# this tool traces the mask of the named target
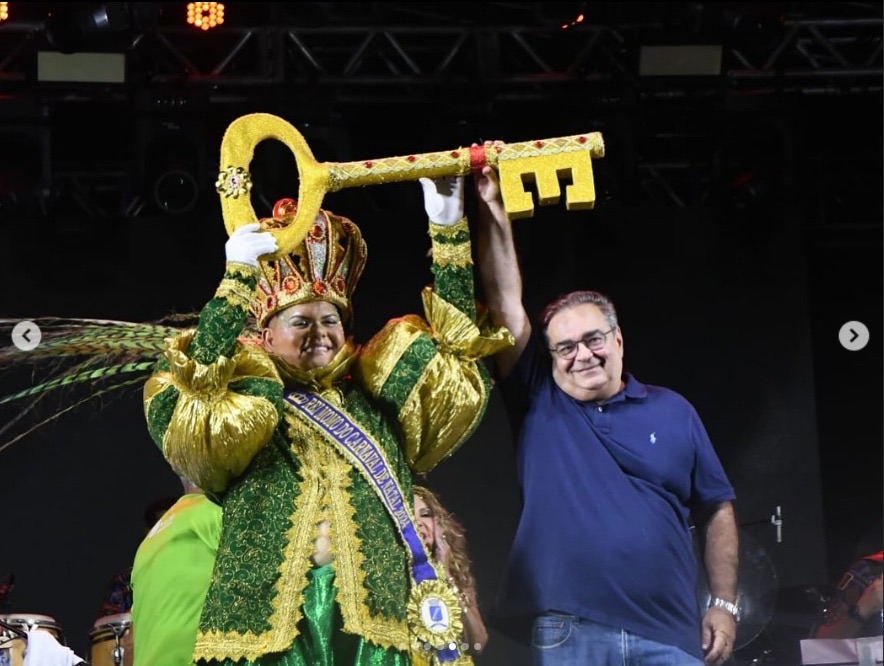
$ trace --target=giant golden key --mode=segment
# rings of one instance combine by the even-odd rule
[[[220,195],[225,226],[229,235],[240,226],[258,221],[249,197],[252,183],[248,169],[256,147],[262,140],[275,139],[285,143],[295,156],[299,179],[297,214],[289,224],[271,229],[278,241],[278,256],[293,251],[306,235],[319,211],[325,194],[344,188],[438,177],[466,175],[487,165],[498,172],[505,210],[511,219],[530,217],[534,211],[533,195],[525,186],[534,183],[540,205],[558,204],[561,193],[559,179],[571,178],[566,190],[566,209],[574,210],[591,208],[596,200],[591,159],[604,157],[604,142],[599,132],[556,138],[485,146],[462,147],[452,150],[348,162],[318,162],[301,134],[289,123],[275,115],[259,113],[242,116],[229,124],[222,141],[220,167],[216,188]]]

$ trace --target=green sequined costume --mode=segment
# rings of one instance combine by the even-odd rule
[[[469,231],[465,220],[451,227],[432,225],[434,287],[423,290],[425,317],[409,316],[391,321],[361,349],[348,341],[328,367],[306,373],[285,366],[242,337],[257,279],[255,268],[230,263],[216,295],[203,309],[196,331],[170,341],[163,360],[145,387],[145,410],[151,434],[175,469],[221,499],[224,515],[221,541],[194,653],[194,660],[291,666],[311,664],[411,664],[405,611],[410,585],[407,552],[396,527],[369,483],[283,401],[284,386],[315,392],[347,412],[381,447],[406,497],[411,497],[413,472],[426,472],[457,449],[475,429],[487,404],[490,384],[480,359],[512,343],[506,330],[483,330],[476,322]],[[319,522],[329,520],[334,560],[328,573],[314,568],[311,560]],[[317,649],[316,633],[330,630],[332,638]]]

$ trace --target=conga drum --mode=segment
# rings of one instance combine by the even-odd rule
[[[53,635],[62,645],[67,644],[61,627],[52,616],[27,613],[16,613],[14,614],[0,615],[0,620],[25,633],[32,629],[46,631]],[[5,627],[0,626],[0,666],[23,666],[26,643],[25,639]]]
[[[132,666],[133,660],[132,646],[133,642],[131,627],[131,613],[122,613],[102,617],[97,620],[89,634],[91,655],[90,660],[90,666]]]

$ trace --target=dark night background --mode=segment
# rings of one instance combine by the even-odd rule
[[[609,294],[618,306],[626,344],[626,366],[642,381],[677,389],[697,407],[734,485],[745,552],[742,576],[756,611],[745,621],[735,662],[796,663],[797,640],[805,637],[823,596],[852,559],[882,546],[882,150],[881,3],[426,3],[274,3],[228,4],[224,33],[192,34],[173,28],[182,4],[165,3],[158,25],[130,24],[126,85],[38,82],[30,59],[36,50],[113,50],[110,38],[86,35],[77,48],[47,45],[38,2],[18,26],[11,2],[11,20],[0,28],[0,317],[72,316],[144,321],[197,310],[210,298],[223,271],[225,234],[213,186],[222,132],[235,117],[252,112],[276,113],[300,129],[319,161],[349,161],[455,148],[483,139],[518,141],[601,131],[607,155],[594,163],[598,199],[593,211],[567,212],[562,204],[537,208],[533,218],[515,222],[530,314],[562,291],[589,287]],[[179,482],[147,435],[137,391],[77,409],[0,451],[0,578],[14,573],[16,585],[3,612],[35,612],[57,618],[74,650],[88,657],[88,635],[110,576],[129,566],[144,531],[141,513],[150,500],[180,492]],[[357,340],[364,341],[390,317],[420,310],[419,290],[430,278],[422,200],[417,183],[398,183],[328,194],[324,205],[358,222],[369,245],[369,262],[355,299]],[[429,476],[429,483],[467,527],[483,611],[488,617],[518,514],[511,431],[497,394],[473,440]],[[642,45],[723,43],[722,75],[643,77],[639,62]],[[261,144],[253,161],[255,210],[263,216],[274,199],[298,194],[295,161],[281,145]],[[163,210],[153,191],[157,177],[172,168],[188,171],[197,187],[177,215]],[[527,664],[520,646],[494,631],[479,664]],[[853,353],[840,347],[837,331],[852,319],[867,324],[870,345]],[[0,396],[28,382],[15,368],[0,378]],[[245,48],[219,66],[243,35],[240,25],[255,27]],[[780,541],[770,519],[779,506],[783,521]],[[586,24],[560,28],[584,10]],[[16,414],[16,405],[0,412],[1,424]]]

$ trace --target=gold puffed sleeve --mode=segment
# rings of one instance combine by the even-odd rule
[[[415,472],[427,472],[452,453],[467,439],[479,423],[487,405],[490,389],[487,371],[480,360],[512,345],[514,340],[507,329],[476,324],[467,315],[440,297],[429,287],[422,292],[426,320],[416,316],[408,316],[391,321],[362,349],[356,369],[357,375],[369,393],[395,405],[403,431],[406,460]]]
[[[256,454],[270,439],[280,417],[279,411],[267,394],[272,391],[281,393],[281,381],[273,363],[262,349],[248,345],[238,345],[232,358],[221,356],[212,364],[204,365],[188,357],[186,351],[194,334],[190,332],[167,341],[165,356],[170,368],[151,377],[145,385],[144,394],[145,411],[149,410],[151,402],[164,391],[174,387],[178,395],[162,440],[163,454],[174,470],[209,492],[223,492],[232,480],[242,473]],[[238,384],[244,385],[251,383],[253,390],[249,394],[230,389]]]

